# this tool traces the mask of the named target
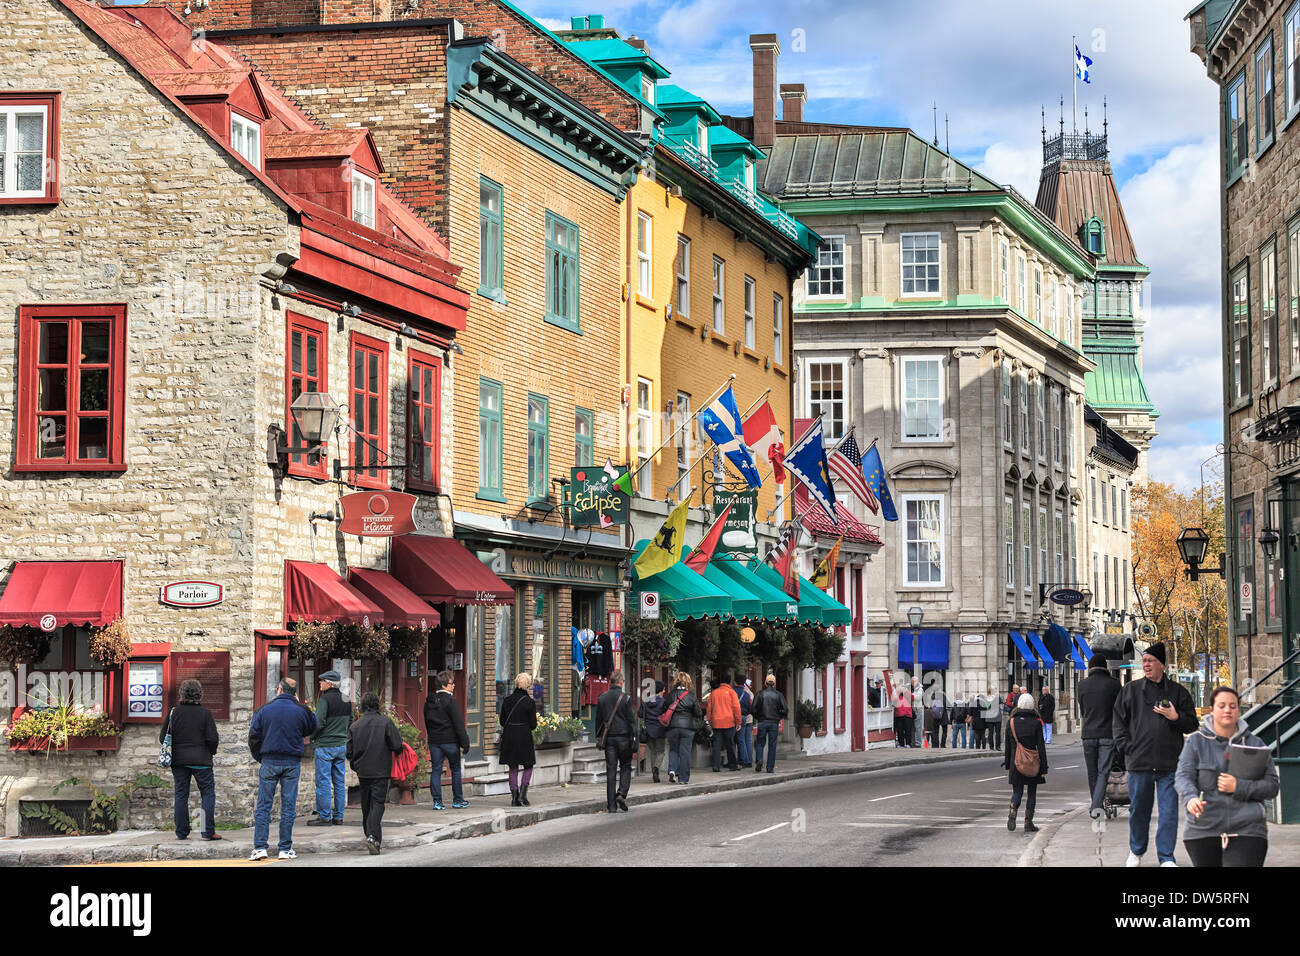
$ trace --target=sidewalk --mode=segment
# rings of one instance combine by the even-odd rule
[[[435,812],[429,803],[403,806],[390,803],[384,817],[384,849],[389,850],[485,835],[574,815],[605,812],[605,783],[530,789],[530,808],[511,808],[509,795],[474,798],[469,809]],[[169,831],[123,831],[110,835],[82,837],[12,838],[0,841],[0,866],[117,863],[157,860],[222,860],[246,858],[252,850],[252,828],[220,831],[221,841],[204,842],[195,831],[185,841],[177,841]],[[781,758],[774,773],[755,773],[751,768],[713,774],[708,766],[692,768],[690,784],[652,783],[648,774],[635,776],[627,802],[633,807],[696,795],[774,785],[793,780],[878,771],[906,765],[981,758],[992,761],[999,756],[986,750],[900,749],[889,747],[864,752],[813,756],[793,755]],[[309,816],[299,815],[294,831],[294,848],[300,857],[313,853],[360,852],[365,850],[358,809],[348,809],[343,827],[306,827]],[[278,820],[271,819],[270,854],[274,859]]]
[[[1101,833],[1094,829],[1094,823],[1085,807],[1064,815],[1059,823],[1043,827],[1019,860],[1019,866],[1074,867],[1125,867],[1128,853],[1129,820],[1127,808],[1121,808],[1117,819],[1106,821]],[[1269,848],[1265,864],[1269,867],[1300,867],[1300,825],[1269,825]],[[1154,842],[1156,815],[1153,809],[1148,850],[1142,861],[1142,867],[1156,867],[1158,863]],[[1180,807],[1179,839],[1175,851],[1175,859],[1179,866],[1191,867],[1191,863],[1182,844],[1182,812]]]

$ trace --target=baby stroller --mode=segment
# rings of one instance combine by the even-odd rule
[[[1106,783],[1106,789],[1103,804],[1106,819],[1112,819],[1117,818],[1119,807],[1128,806],[1130,802],[1126,767],[1123,755],[1116,750],[1113,757],[1112,763]]]

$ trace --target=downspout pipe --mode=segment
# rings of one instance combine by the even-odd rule
[[[1227,606],[1228,615],[1230,679],[1233,687],[1240,687],[1243,679],[1237,655],[1236,636],[1240,596],[1234,596],[1233,581],[1237,564],[1236,543],[1232,533],[1233,512],[1232,503],[1233,447],[1230,421],[1231,395],[1231,357],[1228,320],[1231,314],[1228,275],[1230,229],[1228,217],[1226,148],[1226,116],[1227,94],[1221,79],[1210,69],[1210,77],[1218,87],[1220,185],[1221,297],[1221,362],[1222,368],[1225,504],[1223,522]],[[1211,59],[1207,54],[1207,65]]]

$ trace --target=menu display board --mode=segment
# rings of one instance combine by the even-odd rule
[[[164,662],[134,662],[130,668],[129,676],[127,706],[127,716],[133,718],[147,718],[161,716],[163,709],[164,685]]]
[[[230,651],[206,651],[202,652],[177,652],[170,655],[173,667],[171,705],[179,703],[181,686],[185,680],[197,679],[203,688],[203,705],[211,711],[215,720],[230,720]]]

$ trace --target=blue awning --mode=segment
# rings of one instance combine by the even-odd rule
[[[1053,622],[1049,627],[1047,632],[1044,636],[1044,640],[1053,656],[1060,660],[1072,659],[1076,670],[1086,670],[1086,660],[1080,656],[1079,650],[1064,627]]]
[[[1080,650],[1085,662],[1091,659],[1093,653],[1088,643],[1081,633],[1075,633],[1073,636]]]
[[[1018,650],[1028,669],[1035,670],[1038,668],[1039,664],[1038,660],[1034,654],[1029,648],[1020,632],[1012,630],[1008,633],[1014,644]]]
[[[1033,632],[1026,632],[1026,636],[1043,663],[1047,669],[1053,669],[1056,663],[1044,644],[1037,634]]]
[[[949,629],[920,629],[918,643],[921,671],[946,670],[949,665],[949,653],[950,633]],[[909,628],[901,628],[899,632],[898,655],[898,665],[900,669],[911,671],[913,667],[913,631]]]

